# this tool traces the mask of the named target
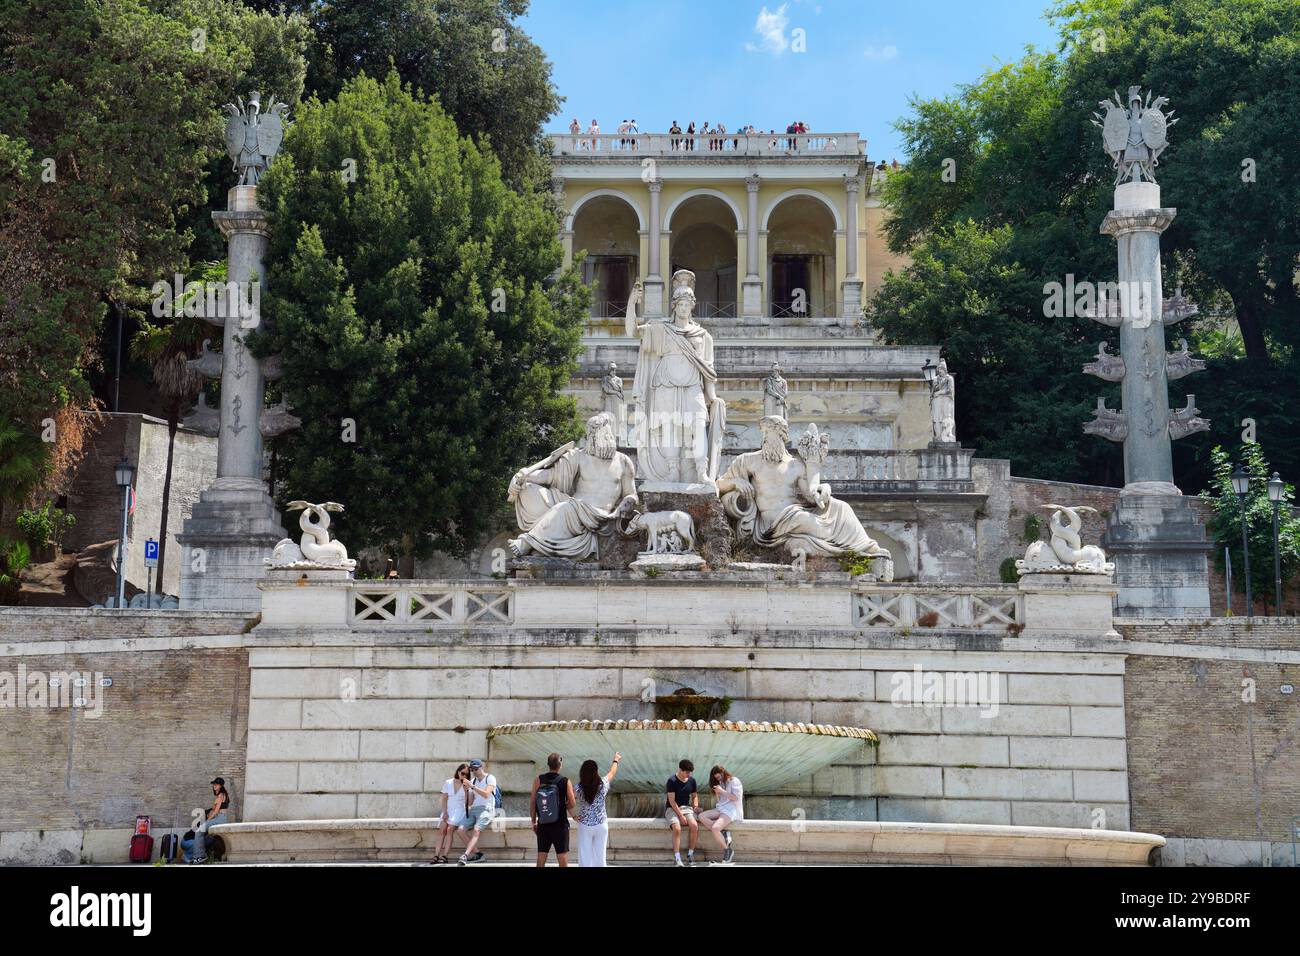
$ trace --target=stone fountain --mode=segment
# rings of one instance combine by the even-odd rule
[[[602,760],[616,752],[622,753],[617,788],[621,791],[662,793],[665,779],[674,772],[681,758],[690,758],[696,765],[698,774],[707,774],[707,768],[718,763],[740,775],[747,793],[771,792],[843,760],[854,752],[879,743],[875,734],[868,729],[818,724],[716,720],[633,720],[553,721],[498,725],[488,732],[493,756],[532,761],[541,767],[552,751],[568,756],[568,764],[591,757]]]

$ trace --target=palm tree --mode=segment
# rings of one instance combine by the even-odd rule
[[[203,336],[204,328],[200,320],[180,316],[167,326],[147,326],[134,337],[133,348],[137,355],[150,362],[153,381],[166,405],[169,439],[161,506],[158,563],[155,588],[160,595],[163,590],[169,509],[175,439],[182,413],[196,398],[204,385],[204,377],[186,365]]]

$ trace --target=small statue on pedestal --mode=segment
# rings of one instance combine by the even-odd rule
[[[1079,533],[1082,526],[1081,512],[1097,513],[1096,509],[1086,506],[1070,507],[1047,503],[1044,508],[1054,510],[1049,522],[1051,534],[1050,542],[1037,541],[1030,544],[1024,558],[1016,561],[1017,574],[1047,573],[1112,574],[1115,565],[1107,561],[1105,553],[1099,546],[1082,544]]]
[[[953,443],[957,441],[955,434],[955,386],[954,377],[949,373],[945,359],[940,359],[935,377],[930,385],[930,406],[932,422],[933,440],[937,443]]]
[[[296,544],[288,537],[278,542],[266,564],[273,569],[338,570],[353,571],[357,561],[349,559],[346,547],[339,541],[329,539],[330,512],[340,513],[344,510],[343,505],[333,502],[315,504],[298,500],[288,503],[288,510],[303,509],[299,523],[302,533],[301,544]]]
[[[773,362],[771,369],[764,381],[763,411],[765,415],[781,417],[788,420],[787,407],[788,384],[781,374],[779,363]]]

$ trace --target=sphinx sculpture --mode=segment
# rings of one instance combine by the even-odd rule
[[[832,497],[829,485],[821,482],[821,468],[828,454],[829,440],[811,424],[798,443],[799,458],[792,456],[785,446],[789,436],[788,422],[778,416],[764,416],[760,421],[762,449],[737,456],[717,482],[724,507],[740,535],[750,537],[761,547],[784,547],[793,553],[811,556],[841,556],[851,554],[891,560],[890,552],[870,537],[848,503]],[[892,577],[892,561],[886,561],[887,578]]]
[[[331,540],[329,533],[330,521],[329,512],[343,512],[343,505],[333,502],[315,504],[299,500],[288,503],[287,510],[302,509],[299,525],[302,532],[301,543],[297,544],[290,538],[281,539],[273,549],[272,556],[265,562],[273,569],[345,570],[352,571],[356,565],[356,561],[349,558],[346,547],[339,540]]]
[[[514,505],[521,535],[508,541],[512,554],[517,558],[533,553],[550,557],[582,559],[596,551],[598,534],[620,519],[628,516],[637,502],[634,462],[618,450],[612,417],[604,411],[588,419],[582,448],[569,442],[540,461],[515,473],[510,484],[509,499]]]
[[[1046,573],[1112,574],[1115,564],[1107,562],[1104,550],[1096,545],[1083,545],[1079,533],[1082,526],[1081,512],[1097,513],[1096,509],[1086,506],[1071,507],[1052,504],[1042,506],[1053,511],[1049,523],[1051,537],[1049,542],[1035,541],[1029,545],[1024,558],[1016,561],[1017,574]]]

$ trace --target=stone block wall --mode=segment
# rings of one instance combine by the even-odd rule
[[[105,413],[97,417],[98,422],[68,492],[67,510],[78,518],[64,542],[65,551],[77,551],[89,545],[120,537],[122,493],[115,483],[114,467],[124,455],[136,466],[136,508],[128,520],[127,579],[143,590],[147,577],[143,561],[144,540],[161,535],[161,503],[169,440],[167,422],[147,415]],[[180,575],[181,549],[175,539],[203,488],[216,477],[216,440],[182,428],[177,432],[173,460],[164,584],[165,593],[178,594]],[[106,595],[85,595],[89,600],[100,600]]]
[[[1284,694],[1285,687],[1300,688],[1300,621],[1273,621],[1250,625],[1239,619],[1212,619],[1208,621],[1124,622],[1118,626],[1128,641],[1172,646],[1129,657],[1125,693],[1134,828],[1165,835],[1203,839],[1290,842],[1291,819],[1300,812],[1300,689]]]
[[[237,818],[242,809],[248,685],[247,653],[242,646],[249,619],[240,615],[186,612],[0,608],[0,821],[0,863],[65,862],[123,860],[136,814],[152,815],[156,838],[166,829],[186,830],[194,807],[211,806],[209,780],[218,775],[225,777]],[[83,706],[74,706],[70,683],[83,674],[86,684],[74,692],[86,695]],[[50,688],[50,677],[61,681],[61,687]],[[100,676],[113,682],[101,687]]]
[[[459,762],[486,756],[506,793],[507,812],[520,814],[536,767],[504,757],[486,735],[493,724],[534,721],[654,717],[653,704],[642,699],[648,686],[665,695],[680,685],[732,699],[728,719],[848,724],[877,730],[881,744],[775,792],[748,796],[749,816],[774,818],[897,820],[1091,826],[1099,809],[1108,829],[1128,828],[1122,657],[1018,648],[1016,638],[926,638],[926,648],[902,648],[896,639],[836,634],[662,633],[601,628],[551,632],[439,632],[399,644],[382,639],[364,646],[254,647],[251,651],[247,820],[432,815],[440,786]],[[919,665],[928,671],[990,672],[1000,699],[997,716],[982,716],[977,708],[912,707],[905,695],[895,702],[893,675]],[[651,812],[658,804],[655,797],[624,800],[621,812]],[[610,753],[565,754],[569,768],[588,758],[608,760]],[[684,731],[682,756],[697,760],[697,774],[707,773]]]

